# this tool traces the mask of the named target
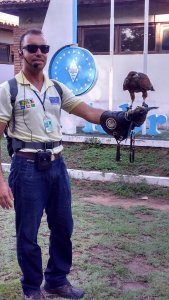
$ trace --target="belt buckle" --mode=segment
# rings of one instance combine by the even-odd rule
[[[45,149],[53,149],[54,147],[54,143],[52,142],[46,142],[45,145]]]

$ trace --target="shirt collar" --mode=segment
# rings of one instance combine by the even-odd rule
[[[31,84],[27,79],[22,71],[20,71],[15,77],[18,83],[22,85],[31,85]],[[50,80],[45,72],[44,73],[44,81],[45,85],[47,88],[54,85],[54,83]]]

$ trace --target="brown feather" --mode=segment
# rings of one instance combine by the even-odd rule
[[[129,91],[132,102],[134,101],[135,95],[133,96],[134,93],[137,93],[142,92],[143,99],[145,99],[147,96],[147,91],[152,90],[150,91],[155,91],[155,90],[149,78],[146,74],[139,72],[131,71],[127,76],[124,81],[123,86],[123,90],[127,90]]]

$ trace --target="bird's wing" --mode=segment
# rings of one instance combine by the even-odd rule
[[[147,91],[152,89],[153,87],[151,82],[149,78],[146,74],[140,73],[139,74],[139,84],[141,89],[143,90],[147,90]]]

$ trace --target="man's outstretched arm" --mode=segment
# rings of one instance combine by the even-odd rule
[[[92,108],[94,107],[90,106],[84,102],[82,102],[76,106],[71,112],[71,114],[73,114],[86,120],[89,122],[96,124],[100,124],[100,118],[102,114],[105,110],[97,108]]]

